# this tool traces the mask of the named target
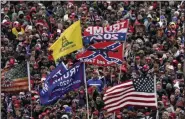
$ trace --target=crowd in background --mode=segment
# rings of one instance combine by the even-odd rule
[[[145,108],[131,106],[123,108],[116,112],[116,119],[138,119],[146,117],[151,117],[155,118],[158,111],[159,119],[185,119],[185,94],[184,90],[185,86],[183,72],[185,32],[184,30],[185,18],[185,2],[181,3],[180,1],[146,2],[122,1],[116,2],[97,1],[77,2],[73,1],[53,2],[49,1],[45,2],[23,2],[25,1],[15,2],[12,1],[2,5],[1,14],[1,69],[13,66],[20,63],[25,60],[29,60],[30,64],[32,92],[20,92],[19,94],[1,93],[1,101],[2,119],[87,119],[87,112],[94,119],[111,119],[113,114],[107,113],[104,108],[103,95],[106,89],[122,82],[144,74],[155,74],[157,78],[157,85],[156,83],[158,105],[157,110],[151,109],[146,106]],[[46,106],[40,105],[38,92],[42,87],[43,82],[45,78],[56,66],[55,62],[48,48],[59,38],[60,34],[74,22],[78,20],[81,20],[82,35],[85,28],[89,26],[109,26],[125,19],[129,19],[129,26],[126,47],[123,64],[120,69],[118,65],[106,67],[100,67],[92,65],[87,65],[86,71],[88,84],[98,80],[99,87],[92,86],[88,85],[89,110],[86,110],[86,100],[84,86],[65,95],[63,99],[58,101],[54,105]],[[69,68],[76,62],[75,53],[73,53],[60,59]],[[138,25],[143,27],[136,28]]]

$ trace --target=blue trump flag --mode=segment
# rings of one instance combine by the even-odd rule
[[[66,71],[67,71],[67,68],[63,62],[61,62],[50,74],[46,77],[45,84],[46,82],[49,83],[51,79],[56,78],[60,76]]]
[[[58,99],[63,97],[63,95],[69,92],[78,88],[82,85],[84,84],[84,63],[78,62],[72,67],[68,70],[63,73],[63,74],[58,76],[54,78],[50,78],[48,82],[47,80],[44,84],[43,88],[40,92],[40,101],[42,105],[47,105],[54,104]]]

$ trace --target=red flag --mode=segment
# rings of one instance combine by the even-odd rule
[[[115,42],[109,41],[111,42],[104,42],[96,43],[90,46],[86,49],[87,50],[78,54],[77,55],[76,57],[77,59],[90,64],[100,65],[107,66],[115,64],[122,64],[123,54],[123,45],[119,42]]]

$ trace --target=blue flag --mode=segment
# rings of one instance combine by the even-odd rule
[[[50,79],[59,77],[60,76],[66,71],[67,71],[67,68],[63,62],[61,63],[46,77],[45,84],[46,82],[49,83],[50,81]]]
[[[40,101],[42,105],[45,105],[54,104],[58,99],[63,97],[63,95],[67,93],[80,87],[84,82],[84,64],[80,62],[78,62],[72,67],[69,70],[65,71],[61,76],[60,74],[56,77],[48,79],[50,81],[45,81],[43,88],[40,92]],[[55,72],[54,74],[56,74]]]

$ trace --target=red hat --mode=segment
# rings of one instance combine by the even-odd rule
[[[48,59],[49,61],[53,61],[54,60],[52,55],[48,55]]]
[[[98,73],[95,69],[93,73],[95,74],[99,74]]]
[[[50,113],[50,110],[47,110],[46,112],[47,114]]]
[[[71,61],[68,62],[69,65],[73,65],[73,62]]]
[[[3,23],[5,24],[3,25],[10,25],[11,23],[12,22],[7,21]]]
[[[185,106],[183,102],[184,101],[178,101],[176,104],[177,107],[184,107]]]
[[[143,69],[148,69],[149,68],[146,64],[145,66],[144,64]]]
[[[164,58],[159,58],[160,61],[164,60],[162,59]]]
[[[96,18],[96,21],[100,21],[100,18]]]
[[[95,90],[91,87],[89,87],[88,90],[88,94],[93,94],[93,90]]]
[[[39,67],[37,63],[34,64],[34,69],[38,69],[38,67]]]
[[[81,7],[86,7],[86,5],[84,4],[82,4]]]
[[[145,115],[148,116],[150,115],[150,112],[146,112]]]
[[[93,112],[93,115],[99,115],[99,111],[97,110]]]
[[[170,113],[170,117],[173,119],[177,118],[176,117],[175,113]]]
[[[118,119],[122,119],[122,118],[121,114],[120,114],[116,116]]]
[[[80,92],[80,94],[84,94],[85,93],[82,89]]]
[[[177,60],[173,60],[173,63],[178,64],[178,61]]]
[[[31,11],[35,11],[36,13],[36,7],[32,7],[31,10]]]
[[[136,60],[139,60],[140,58],[140,56],[136,56]]]
[[[34,97],[30,98],[33,100],[36,100],[36,98]]]
[[[14,65],[15,61],[15,59],[14,58],[10,58],[10,61],[9,61],[11,65]]]
[[[39,117],[39,119],[43,118],[42,117],[42,114],[40,114]]]
[[[127,70],[124,64],[121,68],[122,73],[123,72],[127,72]]]
[[[160,51],[160,48],[157,47],[155,50],[158,51]]]
[[[53,38],[54,36],[54,34],[50,34],[49,37],[49,38]]]
[[[87,7],[83,7],[83,10],[87,10]]]
[[[117,115],[121,114],[121,113],[119,110],[114,113]]]
[[[144,59],[148,60],[151,60],[151,57],[147,57]]]
[[[47,114],[44,112],[41,114],[44,116]]]
[[[15,107],[16,108],[20,107],[19,104],[15,103],[17,104],[14,105]]]

